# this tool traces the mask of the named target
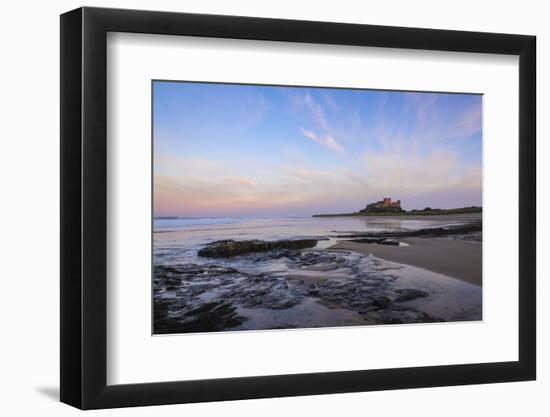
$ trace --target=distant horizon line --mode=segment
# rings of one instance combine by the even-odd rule
[[[159,216],[153,216],[153,219],[165,220],[174,219],[208,219],[231,218],[237,219],[256,218],[258,219],[263,218],[309,218],[317,215],[314,213],[310,215],[241,215],[230,215],[208,216],[163,215]],[[454,210],[468,208],[483,208],[483,205],[471,205],[473,206],[468,206],[449,208],[447,209],[431,208],[433,210]],[[404,210],[404,212],[416,211],[420,211],[423,209],[412,209],[408,210]],[[343,214],[349,214],[348,212]]]

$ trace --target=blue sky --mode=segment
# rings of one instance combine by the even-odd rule
[[[481,204],[481,168],[482,148],[481,125],[482,97],[478,95],[402,92],[367,90],[265,86],[155,81],[153,86],[155,215],[210,216],[306,216],[321,212],[357,211],[368,203],[388,196],[401,200],[405,209],[432,207],[446,208]]]

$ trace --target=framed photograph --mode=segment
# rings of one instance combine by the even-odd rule
[[[535,37],[531,36],[226,16],[93,8],[82,8],[61,15],[61,402],[87,409],[533,380],[536,375]]]

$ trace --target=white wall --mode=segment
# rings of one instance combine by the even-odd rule
[[[59,14],[82,5],[76,1],[64,0],[55,2],[24,1],[3,3],[0,41],[2,45],[0,104],[2,117],[0,178],[3,197],[1,206],[2,258],[0,273],[4,285],[0,294],[0,314],[2,337],[0,345],[0,409],[4,415],[24,415],[34,413],[58,415],[74,415],[78,411],[57,402],[58,384],[58,348],[59,196],[58,139],[59,101]],[[550,133],[547,121],[542,119],[550,94],[550,85],[543,72],[550,73],[550,34],[544,2],[527,0],[520,1],[392,1],[314,1],[283,0],[264,2],[249,0],[189,0],[185,2],[163,0],[89,1],[85,4],[92,6],[150,9],[393,25],[532,34],[538,36],[538,71],[539,167],[539,213],[550,210],[549,192],[542,194],[542,183],[550,177],[550,165],[541,166],[550,156],[549,146],[540,139]],[[433,416],[498,415],[547,415],[550,410],[546,394],[550,389],[550,364],[545,354],[549,349],[550,327],[541,325],[550,317],[550,303],[541,303],[550,296],[549,265],[539,264],[539,380],[535,382],[293,398],[101,411],[94,415],[179,415],[183,413],[201,416],[293,415],[307,413],[330,416],[349,413],[379,415]],[[550,250],[549,220],[539,222],[539,260]]]

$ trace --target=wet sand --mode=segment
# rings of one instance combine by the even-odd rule
[[[356,242],[340,242],[330,247],[330,249],[339,249],[350,250],[364,254],[372,254],[377,257],[390,261],[414,266],[425,269],[481,286],[482,282],[482,247],[481,243],[461,240],[426,238],[408,238],[399,240],[411,246],[393,246]]]

